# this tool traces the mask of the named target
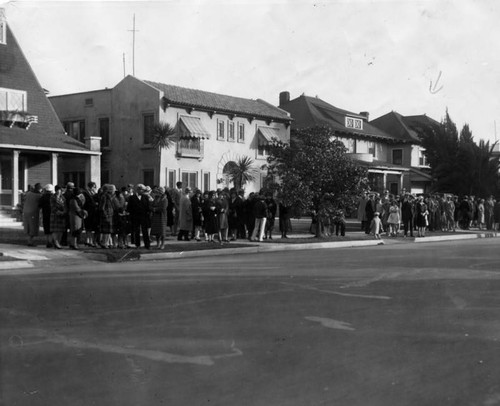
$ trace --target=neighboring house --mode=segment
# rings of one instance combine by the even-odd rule
[[[102,154],[102,182],[114,183],[118,188],[131,183],[143,183],[150,186],[157,185],[174,187],[177,181],[182,181],[185,186],[197,187],[203,190],[212,190],[232,186],[228,179],[228,169],[242,157],[247,156],[253,159],[257,174],[255,182],[244,186],[247,192],[256,191],[261,188],[266,172],[265,168],[269,142],[276,138],[289,143],[291,118],[286,112],[262,100],[253,100],[158,83],[127,76],[113,88],[89,92],[49,97],[60,119],[68,129],[83,126],[90,135],[101,138]],[[158,152],[152,147],[153,125],[158,122],[168,123],[176,129],[176,139],[173,147],[161,151],[160,163],[158,160]]]
[[[401,139],[372,125],[367,112],[355,113],[338,108],[316,97],[311,97],[303,95],[290,101],[289,92],[280,92],[280,107],[290,113],[293,120],[293,128],[301,129],[318,126],[325,126],[333,130],[337,139],[343,142],[350,156],[368,169],[369,182],[372,190],[380,192],[386,189],[395,194],[400,193],[404,187],[407,191],[411,188],[410,181],[410,167],[409,162],[404,161],[405,155],[402,151],[406,149],[411,149],[412,140]]]
[[[420,134],[427,129],[433,127],[438,128],[440,123],[425,115],[404,116],[393,111],[369,122],[374,126],[384,131],[389,134],[395,139],[399,139],[401,143],[390,147],[389,158],[392,163],[401,162],[402,166],[409,167],[409,180],[412,193],[426,193],[430,190],[432,179],[430,172],[430,167],[427,162],[425,154],[425,150],[421,145]]]
[[[6,21],[4,11],[0,8],[0,206],[6,208],[16,207],[20,200],[20,193],[36,183],[47,184],[61,184],[70,180],[80,183],[91,179],[99,182],[100,152],[98,145],[92,144],[93,140],[83,137],[75,140],[66,134],[55,112],[47,98],[46,93],[38,81]]]

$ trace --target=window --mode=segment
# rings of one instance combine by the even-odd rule
[[[83,120],[80,120],[76,121],[67,121],[63,122],[63,126],[65,131],[67,135],[83,143],[85,142],[85,121]]]
[[[0,111],[14,111],[27,112],[27,93],[24,91],[15,90],[3,88],[0,88]]]
[[[361,119],[349,117],[346,117],[345,120],[345,127],[350,128],[362,130],[363,128],[363,120]]]
[[[428,166],[427,158],[424,150],[420,149],[419,152],[419,166]]]
[[[167,175],[167,187],[172,188],[174,188],[176,185],[176,171],[174,170],[168,170]]]
[[[71,172],[64,172],[63,175],[63,183],[65,184],[69,182],[73,182],[74,183],[76,187],[82,187],[86,185],[85,178],[85,172],[83,171],[75,171]]]
[[[110,183],[110,171],[108,170],[102,170],[101,173],[101,184],[103,185],[109,183]]]
[[[151,144],[153,141],[153,135],[154,121],[155,119],[154,114],[146,114],[144,115],[143,116],[143,142],[146,146],[147,145]]]
[[[101,138],[101,147],[109,147],[109,129],[110,131],[109,124],[109,118],[100,118],[99,121],[99,135]]]
[[[238,123],[238,128],[237,141],[240,142],[244,142],[245,140],[245,128],[244,123]]]
[[[202,148],[203,146],[201,138],[181,138],[177,143],[177,155],[183,157],[194,157],[198,158],[202,157]]]
[[[209,191],[210,189],[210,173],[204,173],[203,176],[203,185],[204,191]]]
[[[198,185],[197,172],[183,172],[182,175],[182,179],[183,187],[189,187],[193,189],[198,187]]]
[[[217,139],[220,140],[225,140],[225,122],[222,120],[217,120]]]
[[[257,156],[260,157],[266,157],[270,154],[269,153],[270,148],[268,144],[261,144],[263,145],[258,145]]]
[[[375,159],[376,155],[376,146],[375,142],[368,142],[368,153],[372,155]]]
[[[154,184],[154,170],[150,169],[146,169],[148,170],[143,170],[143,181],[144,185],[152,187]]]
[[[89,98],[85,99],[85,106],[88,107],[93,106],[93,98]]]
[[[396,149],[392,150],[392,163],[395,165],[402,165],[403,163],[403,153],[402,149]]]
[[[228,125],[228,141],[230,141],[234,142],[235,140],[235,123],[233,122],[229,122]]]

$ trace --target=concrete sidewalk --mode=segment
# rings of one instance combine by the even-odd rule
[[[134,253],[134,258],[143,261],[154,261],[171,259],[228,255],[269,252],[344,248],[370,246],[398,244],[424,243],[482,238],[498,238],[494,233],[477,230],[461,230],[454,233],[448,233],[434,236],[430,232],[427,237],[418,238],[386,237],[379,240],[369,238],[361,231],[352,232],[348,234],[349,240],[341,241],[318,241],[309,234],[290,234],[290,240],[311,238],[311,242],[295,243],[287,243],[268,240],[262,243],[243,240],[237,242],[242,245],[236,248],[209,249],[171,252],[165,252],[152,250],[145,253],[135,249],[123,250],[124,258],[129,253]],[[95,249],[91,251],[62,249],[62,250],[49,249],[44,247],[28,247],[12,244],[0,244],[0,252],[5,257],[15,258],[17,260],[0,260],[0,270],[10,270],[20,268],[28,268],[38,266],[49,267],[55,264],[62,265],[80,264],[88,263],[90,267],[93,261],[110,262],[106,250]],[[177,240],[169,240],[168,244],[176,244]]]

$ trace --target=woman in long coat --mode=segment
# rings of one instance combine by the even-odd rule
[[[189,195],[191,188],[187,187],[184,194],[181,196],[179,208],[179,227],[178,240],[190,241],[189,234],[193,228],[193,216],[191,202]]]
[[[80,189],[79,188],[75,188],[69,202],[69,220],[70,234],[69,247],[72,249],[78,249],[78,240],[82,232],[83,228],[83,220],[87,217],[88,213],[84,209],[85,198]]]
[[[194,230],[193,236],[196,241],[200,241],[200,234],[203,224],[203,216],[202,209],[203,201],[200,189],[196,189],[191,199],[191,204],[193,216],[193,224]]]
[[[218,199],[218,203],[220,207],[219,216],[219,242],[229,242],[228,239],[229,219],[228,221],[229,203],[227,196],[224,192],[221,192]]]
[[[219,224],[218,217],[220,209],[215,198],[215,191],[210,191],[206,200],[203,205],[203,210],[204,222],[206,237],[206,242],[214,242],[214,235],[218,233],[219,229]]]
[[[51,197],[51,208],[50,229],[52,233],[53,244],[55,248],[60,249],[62,248],[60,244],[61,240],[63,234],[66,229],[66,215],[67,211],[66,206],[65,199],[62,193],[62,189],[59,185],[55,185],[55,193]]]
[[[115,198],[116,187],[112,184],[107,184],[102,186],[103,192],[100,198],[99,207],[100,228],[101,240],[99,244],[101,248],[111,248],[113,243],[112,240],[111,235],[115,233],[114,220],[114,214],[116,206]]]
[[[46,247],[49,248],[53,247],[52,237],[52,233],[50,229],[51,205],[50,201],[52,196],[54,192],[54,186],[51,184],[46,184],[44,188],[42,195],[39,202],[39,205],[42,211],[42,223],[44,231],[46,238]]]
[[[157,245],[157,249],[163,249],[165,237],[167,233],[168,223],[167,218],[168,200],[167,196],[163,187],[157,187],[153,193],[153,200],[151,203],[152,218],[151,219],[151,230],[150,234],[156,237]]]
[[[39,230],[39,225],[40,209],[39,202],[41,198],[41,193],[42,187],[40,183],[36,183],[33,190],[29,190],[26,194],[23,207],[23,220],[24,230],[28,237],[28,246],[34,246],[34,237],[38,236]]]
[[[424,201],[423,196],[420,196],[418,201],[416,205],[416,225],[418,234],[418,237],[425,237],[425,231],[428,224],[428,218],[429,212],[428,212],[426,203]]]

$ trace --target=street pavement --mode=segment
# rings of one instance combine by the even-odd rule
[[[500,402],[500,305],[500,256],[498,239],[480,239],[329,249],[285,251],[142,262],[77,264],[0,272],[0,405],[212,405],[291,406],[315,405],[376,406],[494,405]]]

